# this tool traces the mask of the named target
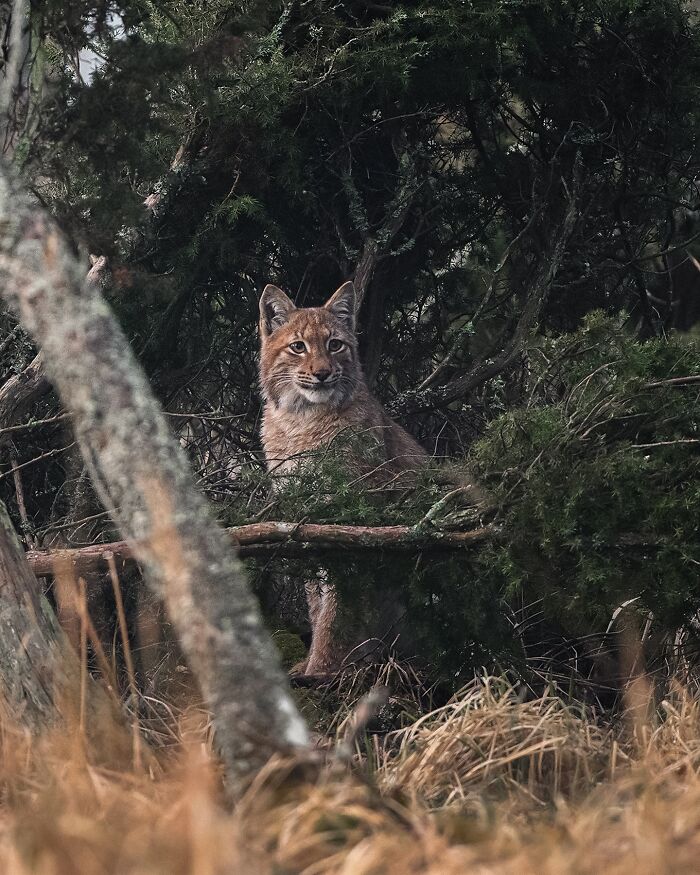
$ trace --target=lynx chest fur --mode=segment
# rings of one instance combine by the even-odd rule
[[[260,301],[260,382],[264,400],[262,437],[268,469],[282,473],[297,464],[304,454],[326,445],[342,431],[369,431],[380,445],[386,471],[393,472],[414,469],[427,455],[407,432],[389,418],[368,388],[359,362],[355,326],[355,294],[353,284],[349,282],[342,285],[323,307],[297,308],[283,291],[271,285],[266,286]]]

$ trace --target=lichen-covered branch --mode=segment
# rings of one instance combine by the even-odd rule
[[[216,524],[202,495],[195,489],[185,456],[171,432],[127,341],[95,284],[84,280],[84,270],[49,217],[31,199],[8,167],[0,165],[0,290],[43,351],[47,373],[73,419],[76,435],[98,495],[134,551],[149,584],[162,596],[185,653],[213,713],[221,750],[231,778],[244,781],[275,752],[307,747],[307,730],[290,696],[288,686],[240,565],[223,530]]]

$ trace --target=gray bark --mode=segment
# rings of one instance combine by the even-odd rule
[[[77,662],[62,632],[50,607],[41,594],[38,583],[25,559],[24,554],[4,505],[0,502],[0,665],[2,669],[2,702],[8,713],[33,730],[54,723],[56,716],[54,703],[57,690],[66,688],[71,664],[77,669]]]
[[[0,430],[16,425],[24,413],[30,409],[34,402],[49,390],[50,385],[45,375],[41,354],[39,354],[19,373],[9,378],[0,388]]]
[[[77,655],[57,620],[24,556],[23,550],[4,506],[0,501],[0,706],[13,722],[20,723],[32,731],[42,731],[59,722],[75,728],[84,716],[87,736],[101,743],[98,750],[115,762],[130,751],[130,742],[123,726],[115,721],[116,712],[105,690],[93,682],[81,668]]]
[[[84,270],[49,217],[33,203],[9,169],[0,165],[0,290],[44,352],[46,369],[74,423],[77,438],[97,493],[143,566],[147,583],[162,596],[187,658],[212,711],[223,758],[234,783],[247,779],[275,752],[308,747],[307,730],[293,702],[272,643],[261,622],[258,606],[249,590],[239,561],[194,484],[183,452],[174,439],[125,338],[95,284],[83,279]]]

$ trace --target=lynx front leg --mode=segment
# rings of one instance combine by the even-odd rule
[[[335,624],[337,609],[337,597],[335,588],[329,581],[326,570],[319,570],[315,579],[304,582],[312,631],[312,641],[304,673],[311,675],[327,673],[337,668],[338,656],[335,635]]]

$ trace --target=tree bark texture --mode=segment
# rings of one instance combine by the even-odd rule
[[[226,530],[233,543],[237,544],[239,555],[245,557],[266,556],[290,557],[325,551],[349,551],[382,550],[401,552],[460,550],[481,544],[494,536],[496,530],[491,526],[465,531],[426,530],[407,526],[382,526],[378,527],[314,524],[300,524],[285,522],[266,522],[231,528]],[[137,558],[137,552],[128,541],[122,541],[67,550],[29,551],[25,556],[36,575],[52,575],[57,564],[70,563],[75,572],[80,574],[106,567],[110,556],[120,563],[130,562]]]
[[[86,735],[95,741],[100,741],[99,752],[115,763],[129,752],[131,745],[123,725],[115,721],[114,706],[104,689],[93,682],[81,667],[78,657],[56,618],[25,558],[23,550],[4,505],[0,501],[0,703],[6,717],[34,732],[44,731],[59,722],[70,728],[76,728],[84,716]]]
[[[54,702],[59,690],[67,688],[66,681],[72,664],[77,668],[77,662],[50,606],[42,595],[38,583],[25,559],[24,554],[4,505],[0,502],[0,665],[2,673],[2,700],[7,713],[34,730],[55,723],[56,713]]]
[[[0,290],[44,352],[47,373],[72,417],[77,439],[97,493],[143,566],[146,581],[162,596],[185,653],[214,715],[218,741],[229,775],[235,784],[253,774],[274,752],[308,747],[308,732],[293,702],[273,645],[262,624],[259,610],[228,538],[214,520],[202,495],[195,488],[184,453],[169,431],[166,421],[123,334],[95,283],[84,279],[84,271],[52,220],[33,202],[9,168],[0,165]]]
[[[34,402],[48,391],[51,385],[45,375],[41,352],[19,373],[9,378],[0,388],[0,430],[17,424],[22,415],[30,409]]]

